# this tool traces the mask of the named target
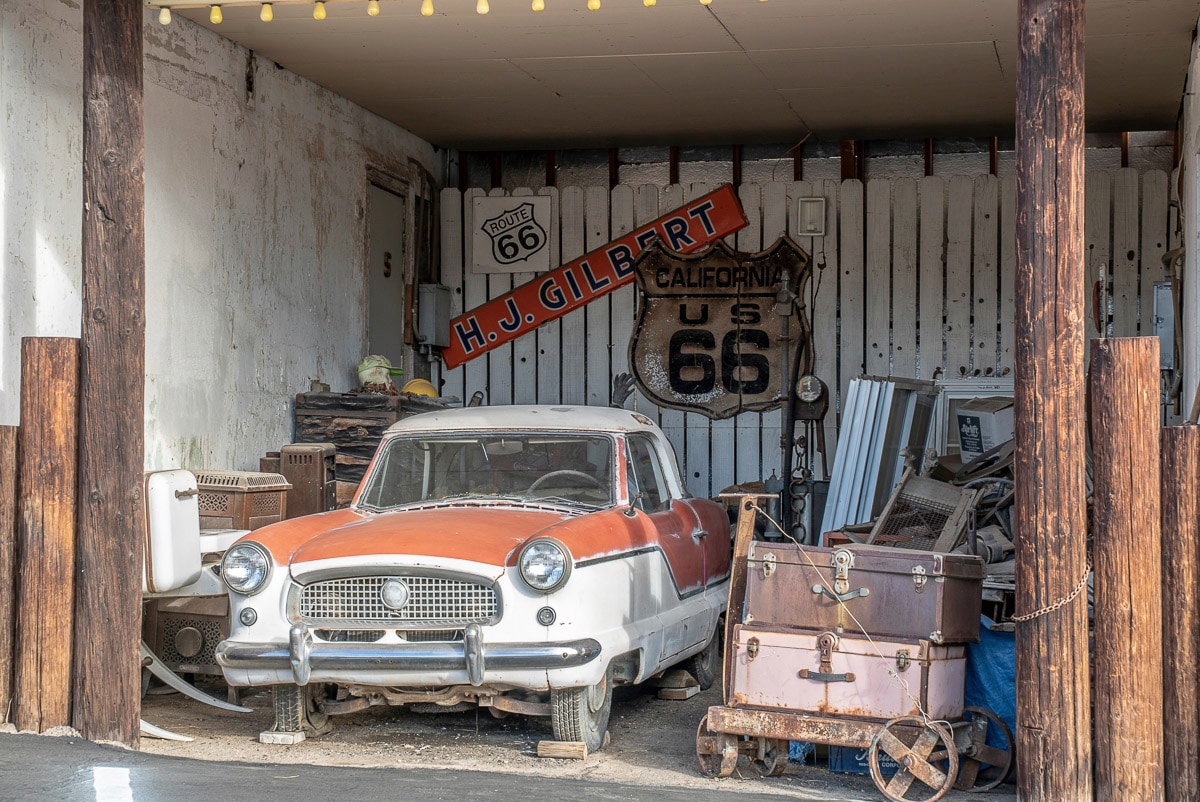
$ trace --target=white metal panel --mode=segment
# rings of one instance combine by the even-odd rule
[[[560,362],[561,368],[561,402],[568,404],[583,404],[586,399],[587,306],[575,310],[562,317]],[[566,187],[560,193],[562,263],[567,263],[584,254],[586,249],[585,204],[585,191],[579,187]]]
[[[145,478],[146,526],[145,570],[143,577],[143,592],[165,593],[192,584],[199,578],[201,570],[200,527],[197,481],[195,475],[186,470],[166,470],[149,473]]]
[[[891,357],[890,338],[892,289],[891,284],[891,180],[874,179],[866,183],[866,249],[865,338],[865,372],[870,375],[885,376],[891,374]]]
[[[788,198],[789,182],[772,182],[760,186],[760,194],[762,205],[760,250],[768,248],[782,236],[786,235],[790,216]],[[784,410],[761,413],[747,413],[739,417],[753,417],[758,419],[760,426],[760,444],[762,459],[761,475],[764,479],[773,473],[782,480],[783,454],[781,444]],[[790,376],[788,383],[794,387],[797,376]],[[790,363],[795,353],[789,351],[789,374],[791,369]],[[783,387],[783,393],[791,392],[789,387]],[[797,323],[793,317],[792,324]]]
[[[557,403],[561,401],[561,367],[560,363],[562,319],[556,319],[540,326],[537,330],[537,351],[538,363],[537,385],[538,389],[537,398],[538,403]],[[551,264],[557,266],[564,262],[561,255],[561,200],[559,190],[550,186],[539,193],[551,196],[553,210],[551,216],[553,228],[550,245]]]
[[[513,387],[513,377],[514,367],[513,344],[509,342],[487,352],[486,358],[488,366],[488,400],[491,405],[514,404]],[[485,276],[488,301],[510,292],[513,287],[513,274],[504,272],[487,272]],[[504,197],[507,193],[501,187],[488,191],[488,197]]]
[[[919,370],[920,378],[931,379],[944,367],[944,315],[946,242],[945,237],[945,181],[939,177],[926,177],[921,179],[919,187],[920,217],[919,261],[920,287],[918,305]]]
[[[535,403],[537,399],[537,338],[535,332],[529,332],[512,341],[512,404],[526,404]],[[533,280],[536,276],[536,272],[521,272],[512,274],[512,287],[519,287]],[[530,188],[515,188],[512,193],[513,197],[528,197],[534,194]]]
[[[770,475],[763,467],[766,450],[763,434],[763,417],[760,413],[738,415],[735,420],[736,450],[736,482],[741,483],[762,480]],[[762,249],[763,185],[748,183],[738,187],[738,194],[749,224],[736,234],[737,250],[745,252],[756,252]]]
[[[465,223],[463,229],[464,274],[463,285],[463,301],[465,310],[473,309],[488,301],[487,275],[472,271],[472,237],[470,232],[474,225],[473,216],[471,212],[473,198],[485,195],[482,189],[470,188],[463,193],[463,211]],[[484,391],[486,403],[491,403],[491,396],[488,384],[488,359],[486,354],[468,361],[463,367],[464,373],[463,401],[467,401],[471,395],[477,391]]]
[[[1164,268],[1162,257],[1167,250],[1168,238],[1168,201],[1170,197],[1167,174],[1162,171],[1152,171],[1145,174],[1142,181],[1140,267],[1141,282],[1139,290],[1139,305],[1143,313],[1140,321],[1139,335],[1150,336],[1154,331],[1153,321],[1145,310],[1153,310],[1154,282],[1167,279],[1169,274]]]
[[[589,405],[607,406],[611,399],[611,352],[613,348],[611,313],[612,305],[611,297],[607,295],[588,303],[585,308],[587,314],[586,347],[586,400]],[[610,231],[609,208],[610,190],[605,187],[588,187],[585,191],[585,250],[590,252],[603,246],[611,240]]]
[[[1091,341],[1106,335],[1108,290],[1110,275],[1110,249],[1112,194],[1111,177],[1107,172],[1096,172],[1088,173],[1085,183],[1085,261],[1086,268],[1085,283],[1085,332],[1089,344],[1085,357],[1085,365],[1090,364]]]
[[[812,282],[810,318],[814,333],[815,373],[827,386],[830,397],[829,411],[824,422],[827,464],[831,466],[839,443],[839,431],[838,424],[842,398],[840,394],[838,346],[839,226],[838,206],[840,183],[830,178],[814,188],[826,198],[826,233],[824,237],[813,239],[814,268]]]
[[[628,352],[635,319],[636,285],[628,284],[611,293],[611,330],[610,369],[612,377],[622,373],[631,373]],[[610,225],[612,238],[617,239],[633,230],[635,226],[634,188],[627,185],[618,185],[612,189],[610,201]]]
[[[971,340],[970,329],[971,299],[971,253],[973,180],[966,176],[956,176],[950,179],[947,215],[946,271],[945,312],[946,374],[951,376],[970,375],[971,365]]]
[[[711,452],[711,434],[713,426],[719,423],[731,427],[732,421],[715,422],[699,413],[685,413],[685,437],[687,453],[686,460],[687,466],[685,480],[690,493],[699,497],[710,497],[714,492],[711,487],[711,470],[713,454]],[[708,185],[704,183],[692,183],[685,190],[685,200],[689,201],[702,196],[709,191]]]
[[[1113,217],[1112,282],[1112,335],[1116,337],[1136,336],[1138,332],[1139,265],[1138,244],[1139,179],[1136,169],[1126,168],[1117,171],[1113,178]]]
[[[998,334],[997,327],[999,314],[998,253],[999,194],[998,180],[994,175],[976,177],[974,184],[974,248],[972,293],[974,348],[973,366],[975,375],[995,375],[998,365]]]
[[[999,309],[1000,333],[1000,376],[1011,375],[1015,367],[1015,283],[1016,261],[1016,201],[1015,176],[1011,175],[1001,178],[1000,193],[1000,305]]]
[[[653,185],[639,185],[635,191],[635,228],[648,224],[660,216],[660,188]],[[662,417],[660,408],[639,391],[635,390],[633,398],[634,408],[661,424]]]
[[[840,264],[839,276],[840,318],[839,378],[842,395],[847,391],[850,381],[862,375],[864,371],[864,229],[864,187],[860,181],[850,180],[842,183],[841,191]]]
[[[687,468],[685,415],[682,411],[669,409],[662,409],[660,414],[661,418],[661,427],[674,447],[686,483],[690,472]],[[678,184],[674,184],[664,188],[661,197],[661,208],[663,213],[667,213],[679,208],[684,204],[684,187]]]
[[[918,205],[916,180],[911,179],[899,179],[894,182],[892,269],[892,375],[915,378],[917,374],[917,318],[915,301],[917,297],[917,239]]]

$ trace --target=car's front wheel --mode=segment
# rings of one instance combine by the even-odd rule
[[[599,751],[603,746],[611,711],[613,676],[613,668],[610,664],[603,677],[597,684],[587,687],[551,689],[552,726],[555,739],[560,741],[583,742],[586,746],[588,753]]]
[[[308,735],[317,735],[327,733],[331,728],[328,716],[319,710],[318,686],[308,685],[303,687],[291,684],[273,686],[273,701],[276,720],[272,732],[302,732]]]

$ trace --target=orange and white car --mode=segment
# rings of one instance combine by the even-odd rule
[[[216,653],[231,686],[274,686],[276,722],[263,741],[292,743],[327,726],[328,716],[379,704],[408,705],[417,710],[458,709],[474,704],[494,712],[549,716],[556,739],[585,742],[591,752],[603,746],[614,684],[638,683],[681,663],[707,688],[720,671],[718,625],[726,606],[731,551],[729,518],[720,504],[686,495],[670,444],[652,420],[631,411],[596,407],[509,406],[453,409],[409,417],[389,427],[350,508],[290,520],[254,531],[225,552],[221,574],[230,591],[232,630]]]

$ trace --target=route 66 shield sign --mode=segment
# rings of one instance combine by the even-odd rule
[[[789,238],[783,236],[765,251],[749,254],[735,251],[720,241],[706,250],[686,255],[667,250],[659,241],[642,253],[635,266],[639,289],[638,320],[630,345],[630,370],[640,391],[659,406],[697,412],[713,419],[724,419],[744,412],[776,409],[783,405],[785,362],[788,370],[799,369],[793,379],[812,370],[812,338],[803,302],[810,269],[809,256]],[[778,298],[786,280],[786,288],[795,298],[782,308]]]
[[[550,198],[487,197],[475,199],[474,208],[476,227],[474,241],[474,262],[476,270],[483,272],[534,272],[549,269],[549,236],[543,219],[548,218]],[[540,207],[546,207],[544,213]]]

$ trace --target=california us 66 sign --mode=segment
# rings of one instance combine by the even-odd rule
[[[542,272],[550,268],[550,238],[548,232],[552,211],[551,198],[543,196],[511,197],[476,197],[472,204],[474,227],[472,243],[474,268],[478,272]]]
[[[646,396],[661,406],[698,412],[714,419],[724,419],[745,411],[764,411],[780,407],[784,400],[783,319],[777,302],[786,275],[791,296],[803,299],[810,268],[809,256],[786,236],[761,253],[748,254],[734,251],[720,241],[706,250],[687,255],[671,252],[658,243],[643,253],[637,263],[637,280],[640,291],[638,323],[630,345],[630,363],[635,382]],[[793,303],[788,334],[792,349],[800,348],[799,376],[810,371],[812,360],[811,336],[803,304]]]

